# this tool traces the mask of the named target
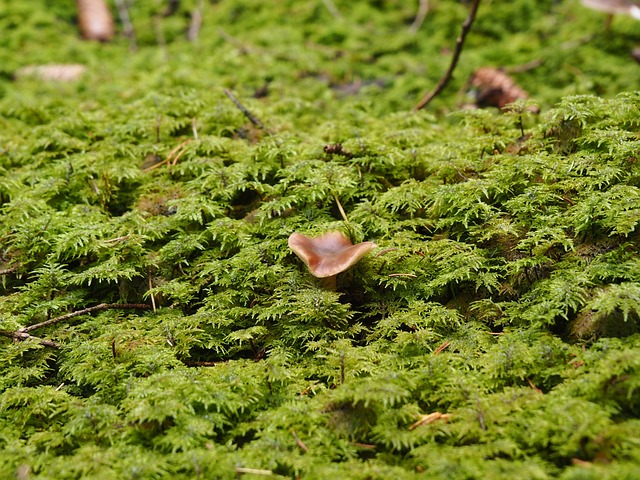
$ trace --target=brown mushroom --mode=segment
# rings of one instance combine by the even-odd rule
[[[636,19],[640,20],[640,6],[638,0],[582,0],[582,4],[586,7],[595,10],[604,12],[608,14],[606,25],[608,31],[613,15],[618,14],[626,14]]]
[[[346,270],[355,264],[365,255],[378,246],[372,242],[364,242],[354,245],[345,235],[338,231],[333,231],[320,236],[313,238],[297,233],[291,234],[288,240],[288,244],[291,249],[307,266],[312,275],[322,279],[325,287],[332,290],[336,290],[336,278],[338,274]]]
[[[107,42],[111,40],[115,32],[114,21],[108,5],[104,0],[76,0],[78,15],[78,23],[83,37],[88,40],[94,40],[102,42]]]

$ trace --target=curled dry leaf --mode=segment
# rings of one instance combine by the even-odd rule
[[[76,0],[78,15],[78,21],[81,33],[84,39],[105,42],[110,41],[114,35],[114,23],[112,14],[105,0]]]
[[[475,71],[472,75],[469,82],[475,93],[477,107],[496,107],[502,109],[508,104],[520,99],[527,99],[528,95],[512,78],[503,71],[499,69],[491,67],[482,67]]]

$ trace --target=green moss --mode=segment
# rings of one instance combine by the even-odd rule
[[[483,2],[453,82],[434,103],[432,112],[409,112],[421,94],[435,83],[449,62],[449,50],[468,11],[462,2],[435,1],[419,32],[408,32],[417,7],[411,3],[334,1],[342,17],[336,19],[323,2],[182,1],[176,14],[164,18],[162,2],[136,1],[129,8],[139,44],[135,54],[121,35],[108,45],[84,42],[77,35],[73,5],[30,0],[0,7],[0,222],[0,476],[10,478],[262,478],[251,469],[282,478],[636,478],[640,463],[639,417],[640,345],[638,226],[640,219],[640,94],[633,92],[638,67],[628,59],[636,23],[616,17],[610,30],[577,2]],[[286,245],[290,233],[319,234],[340,229],[354,241],[375,241],[380,247],[339,278],[337,291],[326,291]],[[517,66],[541,58],[542,66],[513,76],[533,97],[507,112],[462,109],[466,77],[479,66]],[[66,83],[12,76],[23,65],[80,62],[88,69],[78,81]],[[200,5],[204,20],[197,42],[185,40],[192,10]],[[255,126],[224,94],[228,88],[265,126]],[[539,116],[528,111],[531,103],[542,107]]]

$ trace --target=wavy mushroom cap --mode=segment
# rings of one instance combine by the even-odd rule
[[[637,1],[629,0],[582,0],[583,5],[589,8],[612,14],[624,14],[629,15],[637,19],[640,19],[640,7]]]
[[[321,278],[330,277],[342,272],[354,265],[365,255],[378,246],[372,242],[364,242],[354,245],[345,235],[338,231],[334,231],[315,238],[311,238],[298,233],[291,234],[288,240],[288,244],[291,249],[308,267],[311,274],[316,277]]]

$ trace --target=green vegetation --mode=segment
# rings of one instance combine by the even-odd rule
[[[335,1],[343,18],[334,18],[323,1],[183,1],[177,13],[163,18],[164,1],[138,0],[129,8],[137,36],[136,53],[122,36],[107,45],[79,40],[73,2],[26,0],[0,6],[0,332],[0,477],[25,479],[286,478],[321,479],[638,479],[640,472],[640,92],[636,92],[639,66],[628,57],[639,28],[633,19],[616,18],[607,32],[602,15],[581,8],[578,1],[495,1],[482,4],[452,85],[424,112],[409,111],[424,91],[431,88],[448,65],[450,49],[468,10],[454,0],[436,0],[418,33],[407,31],[415,15],[415,2]],[[339,229],[355,242],[374,241],[380,246],[339,279],[337,292],[324,289],[286,245],[291,232],[317,235]],[[541,66],[513,76],[534,98],[507,111],[459,109],[467,76],[480,66],[520,66],[540,58]],[[26,65],[67,62],[86,64],[87,72],[73,83],[12,76]],[[195,42],[185,40],[191,11],[201,5],[204,22]],[[228,88],[265,126],[255,126],[223,92]]]

